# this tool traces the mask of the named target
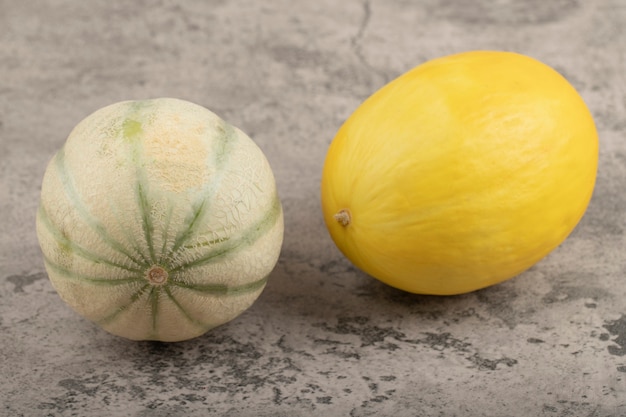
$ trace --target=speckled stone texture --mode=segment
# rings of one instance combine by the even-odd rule
[[[0,0],[0,376],[0,415],[7,416],[432,416],[626,416],[626,75],[626,3],[622,0],[489,0],[271,1],[233,0],[158,1]],[[594,114],[601,138],[600,164],[596,190],[586,216],[568,240],[544,260],[514,280],[480,291],[456,297],[415,296],[389,288],[355,269],[335,248],[323,224],[319,203],[319,182],[326,149],[343,120],[367,97],[386,82],[430,58],[470,49],[512,50],[534,56],[559,70],[576,86]],[[89,113],[114,101],[163,96],[179,97],[204,105],[249,134],[267,154],[276,176],[285,211],[286,231],[283,253],[266,289],[254,306],[237,319],[194,340],[173,344],[132,342],[109,335],[65,306],[47,280],[35,235],[34,220],[40,184],[48,160],[63,143],[71,128]]]

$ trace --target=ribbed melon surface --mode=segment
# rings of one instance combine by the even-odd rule
[[[250,306],[260,294],[279,255],[283,233],[283,215],[271,169],[261,150],[242,132],[203,107],[182,100],[156,99],[117,103],[99,110],[78,124],[63,147],[50,162],[43,180],[40,206],[37,216],[37,231],[50,279],[62,298],[77,311],[112,333],[135,340],[148,339],[168,341],[182,340],[197,336],[234,318]]]

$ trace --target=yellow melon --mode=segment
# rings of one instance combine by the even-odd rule
[[[368,274],[390,285],[409,292],[444,295],[464,293],[492,285],[517,275],[539,261],[564,241],[582,217],[591,198],[596,176],[598,156],[598,138],[593,119],[581,97],[565,78],[547,65],[521,54],[496,51],[471,51],[431,60],[420,65],[386,85],[366,100],[343,124],[329,147],[322,175],[321,196],[324,219],[333,240],[346,257]]]

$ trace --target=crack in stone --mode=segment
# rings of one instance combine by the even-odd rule
[[[358,30],[356,34],[352,39],[352,43],[354,47],[360,47],[360,41],[362,40],[364,33],[366,29],[369,24],[371,17],[371,5],[369,0],[365,0],[362,4],[363,10],[363,17],[360,23]]]
[[[359,62],[371,72],[381,77],[386,84],[389,80],[387,75],[373,66],[367,59],[362,49],[362,41],[366,31],[370,23],[372,14],[371,4],[369,0],[365,0],[362,2],[363,16],[355,35],[351,40],[352,49]]]

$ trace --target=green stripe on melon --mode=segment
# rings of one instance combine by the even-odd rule
[[[122,102],[100,109],[78,124],[48,167],[43,181],[40,206],[37,216],[37,230],[46,269],[55,288],[66,302],[78,312],[112,333],[135,340],[150,339],[168,341],[182,340],[197,336],[236,317],[254,302],[263,289],[279,255],[283,232],[283,215],[272,172],[261,150],[243,133],[202,107],[176,99],[158,99],[139,102]]]

